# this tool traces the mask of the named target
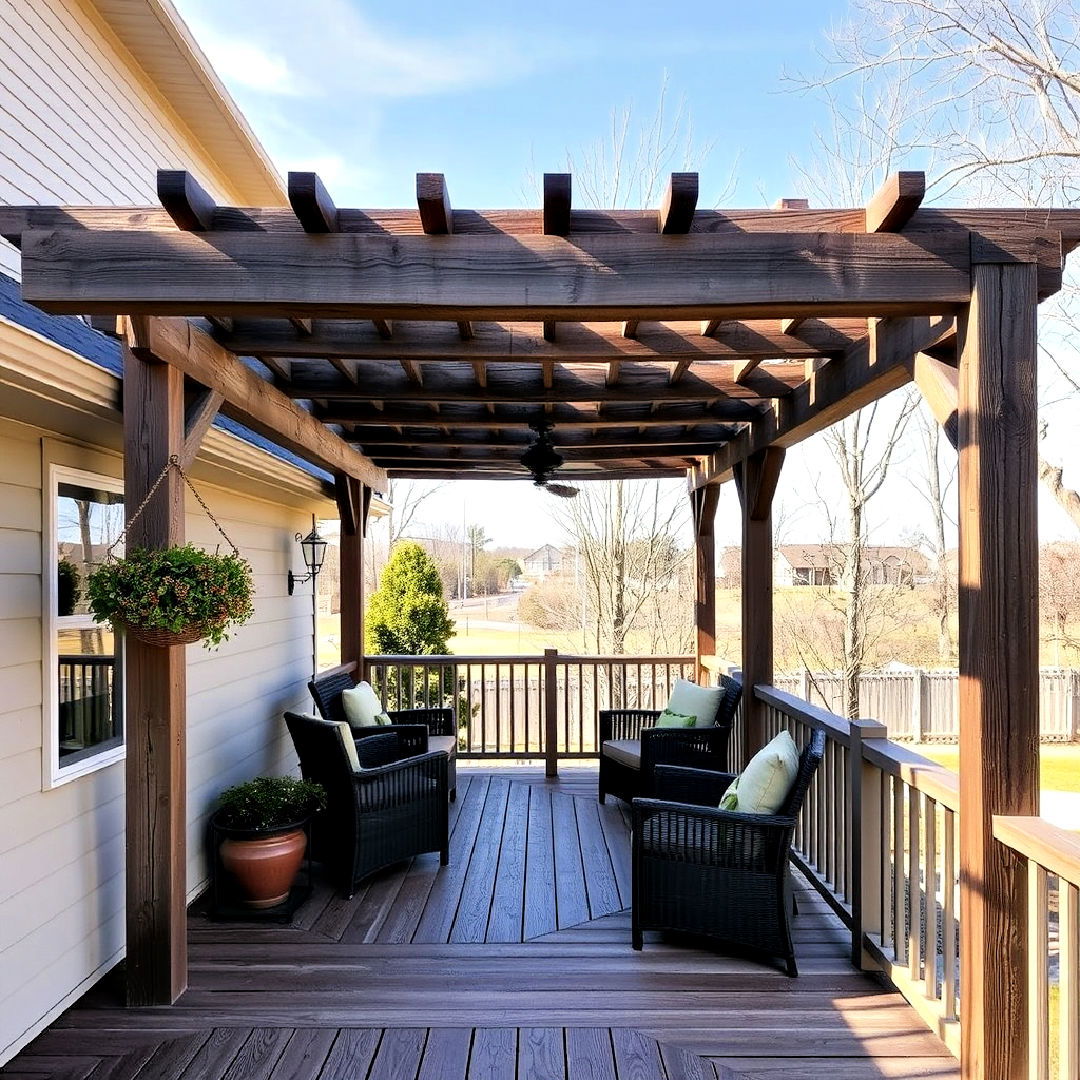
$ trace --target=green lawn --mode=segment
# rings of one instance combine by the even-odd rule
[[[1080,792],[1080,746],[1042,745],[1040,752],[1041,776],[1041,787],[1046,790]],[[912,747],[919,753],[957,772],[960,752],[956,746],[935,744],[923,744]]]

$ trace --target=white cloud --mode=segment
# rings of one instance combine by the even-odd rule
[[[422,31],[404,32],[378,25],[347,0],[308,0],[301,6],[289,0],[234,0],[226,5],[206,0],[182,0],[181,11],[218,71],[228,80],[270,95],[345,96],[354,101],[424,96],[501,83],[530,74],[540,66],[568,60],[566,43],[517,32],[487,31],[469,26],[454,33],[430,35]]]

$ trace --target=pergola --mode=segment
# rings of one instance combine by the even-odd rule
[[[743,678],[748,687],[772,682],[772,500],[786,448],[913,379],[959,450],[963,1031],[965,1076],[1005,1077],[1024,1052],[1025,950],[1009,937],[1026,902],[1023,877],[990,830],[993,814],[1037,814],[1038,772],[1036,453],[1036,313],[1038,302],[1060,287],[1063,254],[1080,241],[1080,212],[1026,209],[922,209],[923,175],[897,173],[864,209],[813,210],[802,200],[782,200],[771,210],[699,210],[697,174],[675,173],[659,210],[609,212],[573,209],[569,174],[546,174],[542,210],[453,211],[442,175],[419,174],[415,210],[339,210],[314,173],[289,174],[290,209],[219,208],[187,173],[159,174],[160,206],[130,208],[0,207],[0,233],[23,249],[23,296],[47,311],[117,317],[125,345],[125,499],[136,506],[172,453],[190,460],[218,409],[333,473],[342,522],[342,659],[361,658],[361,553],[367,498],[391,477],[527,478],[517,459],[531,440],[530,423],[552,423],[567,480],[687,476],[697,532],[697,653],[714,652],[713,522],[719,485],[733,477],[741,499],[743,527]],[[186,985],[184,652],[128,643],[128,987],[132,1004],[172,1002]],[[183,498],[178,478],[170,473],[131,541],[153,546],[183,541]],[[751,751],[763,738],[762,705],[746,694],[744,743]]]

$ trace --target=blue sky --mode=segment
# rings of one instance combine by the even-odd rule
[[[666,77],[670,109],[685,101],[698,142],[714,146],[702,168],[702,206],[727,193],[725,201],[752,207],[798,191],[790,190],[788,155],[805,147],[822,111],[820,103],[787,90],[780,77],[785,70],[814,68],[823,30],[847,8],[841,1],[673,4],[551,1],[527,5],[486,0],[465,0],[450,7],[425,0],[408,4],[354,0],[227,0],[178,0],[180,10],[281,169],[317,167],[340,205],[391,206],[411,204],[416,171],[444,171],[455,204],[476,207],[525,205],[529,172],[562,169],[568,152],[607,135],[613,110],[631,106],[640,117],[652,116]],[[737,161],[738,187],[729,194],[725,187]]]
[[[796,91],[784,73],[820,73],[825,32],[846,15],[847,0],[651,3],[556,0],[526,4],[480,0],[391,2],[370,0],[175,0],[178,8],[280,169],[316,169],[341,207],[414,206],[416,171],[445,172],[452,202],[461,209],[539,205],[530,177],[566,168],[568,151],[580,178],[584,151],[611,135],[612,115],[629,108],[641,122],[653,118],[665,83],[668,116],[684,108],[699,151],[689,164],[676,154],[667,168],[695,167],[701,174],[701,206],[761,206],[806,193],[791,162],[810,157],[816,128],[829,124],[822,99]],[[561,539],[541,494],[525,483],[450,483],[424,506],[435,525],[480,520],[498,544],[530,544]],[[825,448],[817,437],[790,453],[779,495],[785,541],[822,539],[827,531],[825,505],[839,499]],[[903,456],[869,514],[874,541],[897,542],[927,522]],[[1043,492],[1039,517],[1044,536],[1075,535],[1075,529]],[[721,543],[738,542],[734,492],[724,489],[718,526]],[[1076,461],[1070,424],[1056,426],[1065,439],[1048,441],[1053,458]]]

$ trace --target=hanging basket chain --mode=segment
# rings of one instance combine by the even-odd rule
[[[116,558],[114,550],[123,543],[128,533],[142,514],[165,479],[171,469],[175,468],[209,519],[232,550],[233,556],[240,557],[240,552],[191,481],[180,462],[179,456],[171,455],[133,515],[126,522],[122,531],[115,541],[108,548],[106,554],[107,559]]]

